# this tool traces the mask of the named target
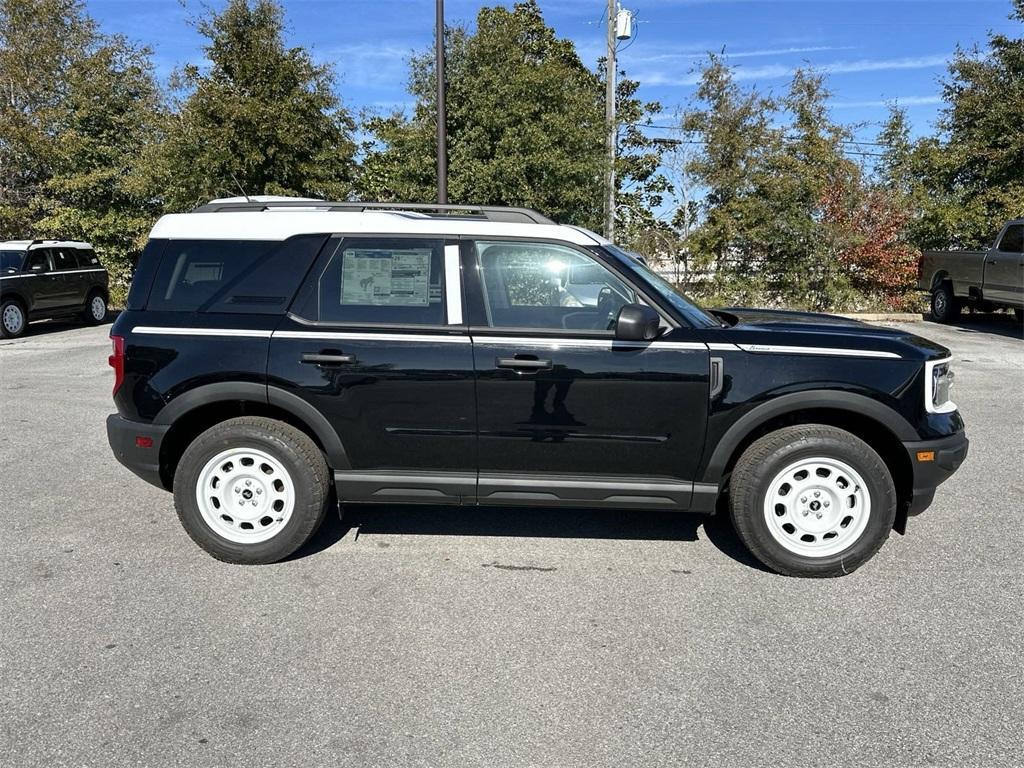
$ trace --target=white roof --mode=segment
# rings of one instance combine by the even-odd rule
[[[13,250],[29,250],[34,248],[51,247],[60,247],[85,248],[92,249],[91,244],[81,241],[45,240],[38,241],[30,240],[12,240],[0,242],[0,249]]]
[[[367,211],[355,212],[273,208],[265,211],[240,211],[200,212],[165,215],[157,221],[150,234],[152,239],[284,240],[295,235],[325,233],[358,234],[499,237],[519,237],[556,240],[582,245],[602,244],[608,242],[599,236],[582,228],[550,224],[514,223],[470,219],[431,217],[412,212]]]

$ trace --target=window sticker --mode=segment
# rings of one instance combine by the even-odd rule
[[[430,266],[432,249],[360,249],[354,248],[343,251],[342,259],[341,304],[349,305],[427,306],[430,298]]]

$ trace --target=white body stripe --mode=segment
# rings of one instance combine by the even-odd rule
[[[272,332],[268,330],[239,329],[204,328],[188,327],[167,327],[137,326],[132,329],[133,333],[153,335],[200,336],[223,336],[238,337],[271,338]]]
[[[56,270],[38,273],[30,273],[10,275],[0,275],[0,279],[14,279],[35,277],[42,276],[51,276],[82,273],[105,272],[105,268],[99,267],[93,268],[69,270]]]
[[[444,263],[446,294],[447,319],[448,325],[461,325],[463,321],[462,292],[459,245],[447,245],[444,249]]]
[[[892,352],[872,350],[863,350],[843,348],[815,347],[777,345],[741,344],[737,345],[745,351],[753,353],[811,355],[831,356],[863,357],[901,359],[900,355]]]

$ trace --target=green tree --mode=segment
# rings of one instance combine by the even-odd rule
[[[334,93],[331,68],[315,64],[306,49],[285,47],[283,11],[272,0],[231,0],[220,14],[210,13],[196,21],[197,29],[208,41],[204,48],[209,67],[188,64],[176,73],[171,83],[177,94],[173,108],[162,126],[163,139],[148,152],[140,184],[157,196],[165,210],[183,210],[214,197],[239,194],[239,185],[248,194],[299,195],[343,199],[350,193],[354,169],[353,120]]]
[[[449,163],[449,197],[455,203],[520,205],[537,209],[558,220],[599,229],[602,217],[602,177],[606,167],[603,87],[601,78],[581,62],[571,41],[559,38],[546,23],[535,0],[527,0],[510,9],[500,6],[480,10],[474,33],[458,27],[446,31],[447,124]],[[432,200],[436,197],[435,76],[431,52],[414,55],[410,62],[409,90],[417,100],[412,114],[370,118],[365,125],[373,137],[367,146],[359,188],[366,197],[387,200]],[[656,193],[658,181],[652,146],[630,128],[659,107],[635,100],[636,84],[625,80],[619,84],[621,125],[619,177],[627,208],[642,208],[645,192]]]
[[[89,239],[120,286],[124,287],[132,253],[152,220],[146,202],[132,191],[127,181],[143,146],[151,137],[152,118],[159,110],[159,94],[152,76],[148,49],[136,47],[122,37],[102,35],[76,0],[1,0],[0,7],[0,76],[5,92],[0,111],[0,163],[5,171],[0,187],[0,236]]]
[[[770,184],[766,175],[770,158],[777,152],[781,137],[771,121],[777,108],[774,101],[752,90],[744,90],[736,83],[732,70],[720,56],[711,55],[701,68],[699,86],[680,118],[684,141],[694,141],[698,147],[685,164],[685,172],[706,191],[698,206],[700,223],[687,237],[687,246],[692,255],[692,267],[699,272],[706,271],[712,274],[712,293],[742,300],[748,297],[737,293],[740,283],[750,292],[762,289],[759,243],[753,239],[756,227],[768,217],[765,202],[756,192]]]
[[[936,134],[911,141],[904,113],[893,110],[878,139],[885,146],[879,174],[886,187],[906,196],[914,214],[907,224],[909,240],[919,248],[980,247],[987,245],[1005,220],[1024,215],[1024,75],[1024,36],[1014,37],[990,33],[986,49],[957,50],[949,66],[949,73],[943,87],[944,106]],[[1014,0],[1012,18],[1024,23],[1024,0]]]

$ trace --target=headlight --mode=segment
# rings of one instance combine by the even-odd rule
[[[927,411],[931,413],[946,413],[956,410],[956,406],[951,399],[951,391],[954,380],[954,374],[951,368],[952,357],[939,360],[931,361],[926,363],[925,392],[925,406]]]

